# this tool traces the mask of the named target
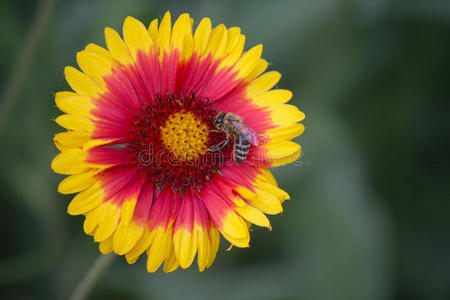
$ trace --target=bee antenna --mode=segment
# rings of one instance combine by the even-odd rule
[[[203,108],[204,108],[210,105],[211,104],[210,101],[209,97],[205,97],[206,100],[204,106],[203,104]]]

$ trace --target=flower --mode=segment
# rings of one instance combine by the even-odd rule
[[[299,123],[305,115],[293,105],[284,104],[293,96],[289,90],[272,89],[282,76],[274,71],[264,73],[269,63],[261,58],[262,44],[244,52],[245,37],[237,27],[227,28],[222,24],[212,29],[210,18],[203,18],[193,34],[193,21],[188,14],[182,14],[171,27],[171,15],[167,11],[158,27],[158,19],[153,20],[147,28],[139,21],[131,17],[125,19],[123,27],[123,40],[114,29],[105,28],[106,49],[92,43],[76,54],[80,71],[70,66],[65,68],[65,78],[73,91],[58,92],[55,97],[56,106],[66,114],[56,117],[56,122],[68,130],[55,135],[54,141],[60,152],[52,162],[52,169],[57,173],[68,175],[58,186],[58,191],[63,194],[77,193],[67,208],[70,215],[85,215],[84,231],[98,242],[100,251],[105,254],[112,251],[125,257],[129,263],[134,263],[143,252],[147,253],[147,271],[154,272],[164,263],[163,272],[171,272],[179,267],[188,268],[197,255],[198,269],[202,271],[213,263],[219,246],[220,234],[234,246],[249,247],[249,226],[253,224],[271,229],[267,215],[282,213],[282,203],[290,196],[278,187],[268,168],[292,162],[300,156],[301,146],[289,140],[303,133],[304,125]],[[245,152],[246,145],[240,150],[234,150],[238,138],[226,130],[220,130],[214,124],[220,111],[241,118],[237,125],[254,139],[245,160],[238,165],[233,159],[235,151]],[[222,148],[216,146],[228,138],[232,139]],[[250,136],[241,136],[242,141],[249,141]]]

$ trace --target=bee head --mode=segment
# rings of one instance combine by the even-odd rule
[[[212,121],[214,126],[217,128],[220,128],[223,124],[223,120],[225,116],[225,113],[223,112],[219,112],[213,119]]]

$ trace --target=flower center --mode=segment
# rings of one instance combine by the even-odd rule
[[[226,160],[231,157],[232,147],[226,147],[219,151],[209,151],[210,147],[218,144],[226,138],[226,133],[214,131],[212,120],[218,112],[207,104],[205,99],[198,98],[193,95],[186,97],[182,97],[170,95],[161,95],[156,103],[146,105],[134,114],[132,137],[126,148],[136,158],[131,163],[139,166],[139,172],[145,173],[146,178],[162,187],[169,185],[178,190],[189,188],[197,191],[202,185],[206,181],[224,165]]]
[[[192,113],[185,110],[182,110],[169,116],[164,125],[160,130],[162,142],[165,148],[169,151],[180,161],[186,161],[194,159],[198,159],[199,155],[203,155],[207,152],[208,148],[207,144],[209,132],[208,126]]]

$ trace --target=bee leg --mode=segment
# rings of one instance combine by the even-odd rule
[[[216,145],[209,148],[210,151],[217,151],[223,149],[230,141],[230,139],[227,139],[223,141]]]

